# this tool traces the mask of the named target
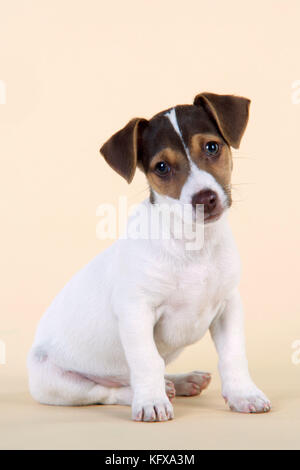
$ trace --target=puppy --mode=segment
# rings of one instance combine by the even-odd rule
[[[240,270],[238,254],[226,217],[231,201],[230,183],[232,168],[231,147],[238,148],[248,120],[250,100],[239,96],[202,93],[195,97],[193,105],[180,105],[157,114],[150,120],[134,118],[102,146],[101,152],[108,164],[130,183],[138,166],[145,174],[150,187],[150,198],[140,205],[147,214],[158,211],[163,204],[170,208],[187,206],[191,208],[191,224],[202,223],[204,234],[204,244],[193,250],[187,249],[186,238],[175,237],[171,229],[169,237],[121,237],[74,276],[53,301],[40,322],[33,346],[28,356],[29,384],[32,396],[41,403],[56,405],[116,404],[131,405],[133,419],[137,421],[166,421],[174,417],[171,400],[174,395],[189,396],[200,394],[210,383],[210,374],[198,371],[176,375],[165,375],[165,366],[177,357],[185,347],[199,340],[209,328],[218,353],[223,397],[231,409],[242,413],[270,411],[270,402],[256,386],[249,375],[244,342],[242,305],[237,288]],[[202,218],[198,218],[197,206],[202,208]]]

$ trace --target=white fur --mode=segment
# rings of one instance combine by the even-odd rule
[[[205,244],[202,250],[187,252],[183,240],[119,239],[109,248],[100,254],[72,278],[54,300],[40,321],[33,346],[28,359],[30,391],[35,399],[43,403],[72,405],[98,403],[116,403],[131,404],[133,418],[137,420],[165,420],[173,417],[173,408],[165,392],[164,366],[171,362],[186,346],[200,340],[210,328],[220,359],[219,363],[224,395],[232,408],[238,411],[263,411],[269,409],[269,402],[253,383],[249,376],[244,345],[242,309],[237,290],[239,275],[239,259],[225,213],[217,222],[205,225]],[[210,188],[217,192],[225,210],[226,197],[222,189],[210,174],[193,168],[182,190],[179,203],[190,203],[192,195],[203,188]],[[158,203],[167,202],[172,205],[173,199],[156,195]],[[146,200],[143,204],[150,211],[151,204]]]
[[[182,189],[180,196],[179,201],[165,196],[161,196],[156,193],[156,200],[161,203],[167,200],[171,204],[180,202],[182,204],[190,204],[193,196],[196,193],[206,189],[210,189],[217,193],[219,200],[224,211],[227,206],[227,198],[221,186],[211,174],[198,168],[191,158],[189,150],[185,143],[178,124],[175,107],[164,115],[169,119],[175,131],[179,136],[185,150],[190,166],[190,172],[187,180]]]
[[[186,153],[186,155],[192,168],[196,166],[191,157],[190,154],[189,150],[184,140],[180,130],[178,122],[175,108],[172,108],[171,110],[166,113],[165,112],[165,117],[167,117],[171,123],[175,131],[179,137]]]

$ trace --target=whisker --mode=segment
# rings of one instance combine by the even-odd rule
[[[129,197],[130,202],[131,201],[136,198],[143,194],[144,194],[144,193],[149,191],[149,187],[148,186],[146,187],[140,191]]]
[[[244,157],[238,156],[240,157],[234,156],[231,157],[234,159],[240,159],[244,160],[246,159],[251,160],[255,160],[255,158],[251,157]]]
[[[234,154],[249,155],[251,156],[252,155],[254,154],[252,152],[248,152],[242,149],[240,150],[241,149],[237,149],[231,148],[231,153]]]
[[[239,159],[249,159],[254,160],[258,157],[257,156],[249,153],[237,151],[232,150],[232,158]]]

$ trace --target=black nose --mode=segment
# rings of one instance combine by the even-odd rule
[[[214,191],[210,190],[203,190],[198,193],[195,194],[192,198],[192,204],[195,208],[197,204],[201,204],[204,205],[204,213],[210,213],[216,208],[218,200],[218,196],[217,195]]]

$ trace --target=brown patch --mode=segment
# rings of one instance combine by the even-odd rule
[[[109,165],[129,183],[131,182],[135,173],[138,161],[138,155],[141,137],[140,139],[141,130],[147,125],[147,120],[140,118],[134,118],[122,129],[116,133],[101,147],[100,151]]]
[[[148,171],[146,175],[150,185],[154,190],[161,194],[177,199],[180,197],[182,188],[189,174],[190,167],[186,156],[180,151],[167,147],[158,152],[151,160],[150,162]],[[167,163],[171,169],[167,176],[160,176],[155,173],[155,168],[156,164],[163,161]]]
[[[229,145],[235,148],[239,148],[240,142],[246,128],[248,122],[250,101],[249,99],[243,97],[232,95],[221,95],[205,92],[196,96],[194,100],[194,105],[199,106],[203,106],[211,116],[217,125],[221,134]]]
[[[229,146],[220,138],[213,134],[207,134],[197,133],[190,137],[189,148],[190,154],[192,159],[199,169],[203,170],[211,174],[224,190],[228,197],[228,203],[231,204],[231,194],[230,185],[232,166],[232,155]],[[205,145],[211,141],[217,142],[219,146],[219,151],[216,156],[208,155],[205,149]]]

